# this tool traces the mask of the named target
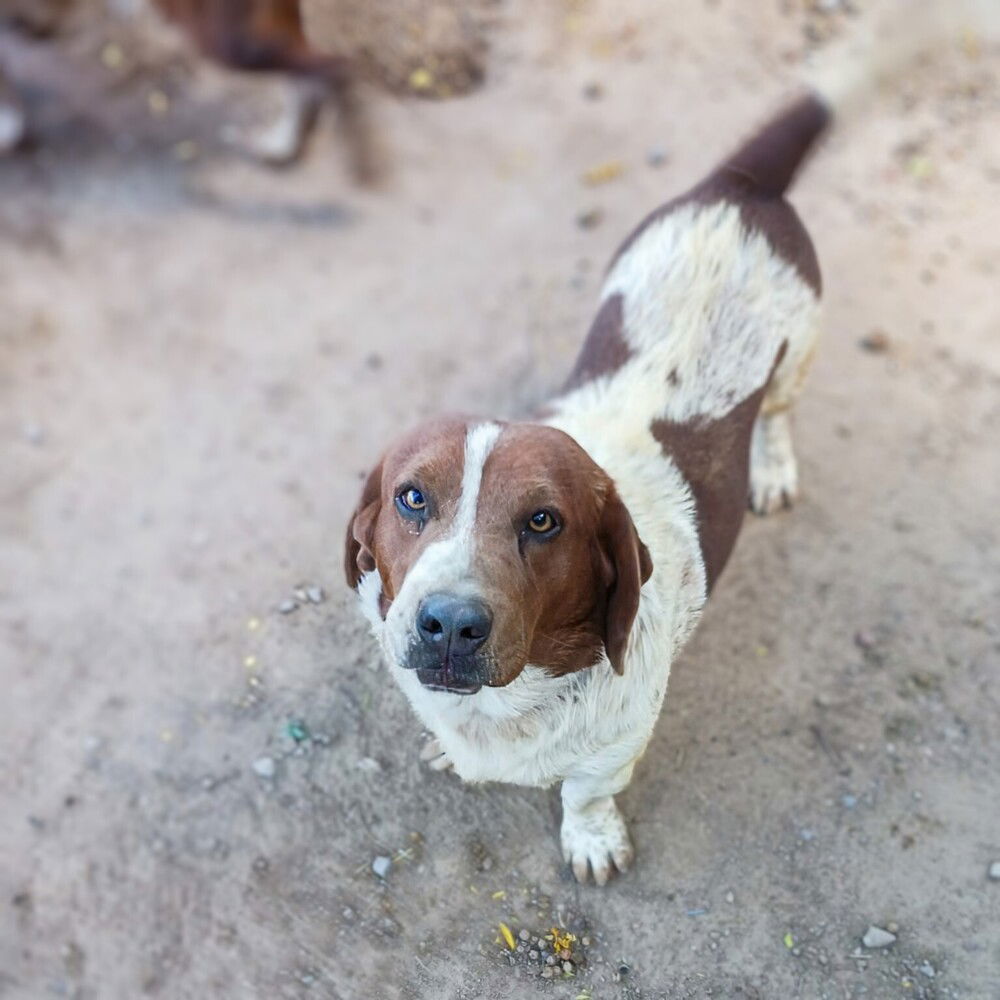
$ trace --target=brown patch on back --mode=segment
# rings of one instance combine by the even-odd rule
[[[615,254],[609,266],[610,271],[646,229],[679,208],[692,204],[711,205],[726,201],[739,207],[744,226],[751,232],[760,233],[768,242],[775,254],[795,269],[817,296],[821,291],[821,274],[813,245],[795,210],[783,197],[795,173],[830,119],[830,112],[818,97],[807,95],[777,115],[695,187],[651,212],[626,239]]]
[[[571,373],[562,390],[569,391],[597,378],[618,371],[632,356],[634,352],[623,336],[623,296],[616,293],[604,300],[593,322]]]
[[[684,423],[662,419],[653,421],[650,428],[665,453],[673,459],[690,487],[695,501],[699,540],[705,565],[707,590],[711,589],[727,562],[739,533],[748,504],[750,448],[753,426],[771,377],[784,356],[787,345],[783,343],[772,366],[771,373],[763,385],[724,416],[717,419],[696,418]]]

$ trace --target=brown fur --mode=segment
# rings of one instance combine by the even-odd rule
[[[680,423],[664,420],[652,421],[651,431],[667,455],[673,459],[690,487],[695,501],[700,544],[705,565],[707,590],[711,590],[729,558],[740,530],[748,505],[750,447],[753,427],[771,376],[767,382],[724,416],[714,420],[697,418],[691,421]],[[772,367],[771,375],[786,351],[783,343]]]

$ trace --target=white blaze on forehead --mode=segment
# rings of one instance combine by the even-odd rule
[[[428,546],[409,570],[387,614],[381,640],[398,664],[414,637],[416,614],[421,601],[430,594],[440,592],[473,596],[478,588],[473,576],[474,529],[485,464],[501,433],[501,425],[494,423],[481,423],[467,429],[463,461],[461,488],[453,520],[445,535]]]
[[[471,544],[472,532],[475,521],[484,467],[487,459],[500,435],[501,427],[495,423],[483,423],[470,428],[467,433],[465,447],[462,486],[452,534],[457,539],[468,540]]]

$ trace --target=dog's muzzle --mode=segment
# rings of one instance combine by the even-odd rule
[[[481,651],[492,630],[492,613],[481,600],[437,592],[424,598],[417,611],[415,624],[416,640],[410,648],[404,667],[416,670],[418,678],[426,688],[461,694],[475,694],[489,680],[489,665]]]

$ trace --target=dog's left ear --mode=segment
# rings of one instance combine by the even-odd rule
[[[610,581],[608,585],[605,626],[605,651],[616,674],[622,675],[628,638],[639,606],[640,590],[652,573],[652,563],[648,550],[639,538],[628,510],[612,485],[607,494],[599,528],[601,546],[607,564]]]
[[[345,542],[344,563],[345,576],[349,587],[356,589],[363,573],[376,569],[374,549],[375,524],[381,507],[381,494],[383,462],[381,460],[368,475],[357,507],[348,523]]]

